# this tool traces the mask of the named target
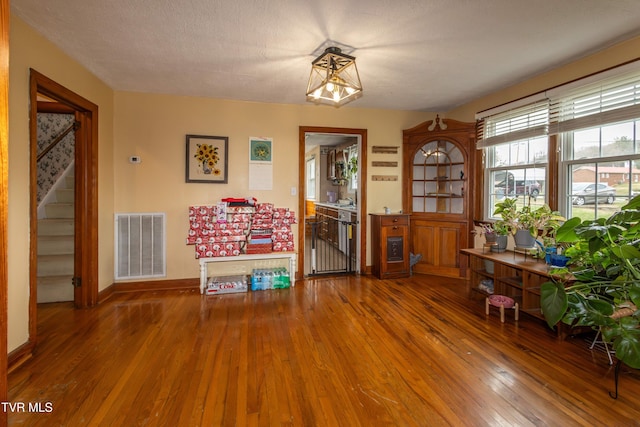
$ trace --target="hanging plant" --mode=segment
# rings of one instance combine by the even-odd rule
[[[344,178],[348,180],[350,179],[357,174],[358,168],[358,160],[356,156],[353,156],[349,158],[349,159],[346,163],[344,170]]]

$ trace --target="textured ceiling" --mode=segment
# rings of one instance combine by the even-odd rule
[[[11,11],[116,90],[305,105],[305,92],[311,61],[329,45],[343,46],[345,52],[356,56],[365,96],[346,106],[442,112],[640,34],[640,0],[345,0],[341,1],[283,0],[11,0]]]

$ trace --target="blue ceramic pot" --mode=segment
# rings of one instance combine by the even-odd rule
[[[561,254],[551,254],[550,257],[550,265],[553,267],[565,267],[567,263],[570,259],[571,258]]]

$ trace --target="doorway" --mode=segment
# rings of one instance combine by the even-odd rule
[[[38,273],[37,286],[37,303],[62,302],[74,301],[74,289],[72,281],[75,274],[74,263],[75,238],[74,233],[74,199],[75,177],[74,173],[75,145],[75,132],[80,124],[76,119],[77,112],[72,108],[40,95],[37,104],[38,149],[37,162],[37,182],[36,195],[38,204],[37,217],[37,269]]]
[[[37,167],[38,147],[37,124],[38,104],[44,101],[55,103],[56,107],[49,105],[47,109],[58,109],[74,115],[76,125],[72,131],[75,136],[74,162],[75,166],[75,178],[73,182],[73,276],[72,283],[74,304],[76,308],[87,308],[97,304],[98,290],[98,202],[97,194],[98,136],[98,107],[94,104],[31,68],[30,73],[30,167],[32,172],[30,182],[30,300],[29,343],[35,345],[37,333],[36,329],[38,266],[38,237]]]
[[[356,230],[357,262],[356,272],[366,272],[366,191],[367,161],[366,157],[367,149],[367,129],[359,129],[300,126],[299,131],[299,185],[300,193],[298,210],[301,214],[301,222],[298,235],[298,265],[297,278],[302,279],[305,275],[305,265],[309,264],[309,255],[304,253],[307,243],[305,239],[305,230],[311,228],[306,214],[307,208],[307,169],[306,154],[309,138],[321,137],[321,141],[316,144],[329,146],[338,144],[346,138],[357,140],[357,157],[358,161],[357,184],[354,196],[357,226],[353,228]],[[315,171],[319,180],[325,178],[321,172]],[[321,194],[315,194],[314,199],[321,201]]]

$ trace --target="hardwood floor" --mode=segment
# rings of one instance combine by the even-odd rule
[[[640,424],[640,373],[623,367],[618,400],[610,398],[607,391],[613,390],[613,370],[604,353],[592,351],[583,336],[560,341],[545,325],[523,313],[518,324],[509,310],[503,325],[496,310],[486,317],[483,301],[468,299],[462,281],[418,275],[405,279],[380,281],[369,276],[346,276],[299,281],[295,288],[204,297],[195,291],[173,291],[117,294],[95,309],[73,310],[69,304],[50,304],[39,307],[38,344],[35,356],[9,375],[9,402],[41,402],[45,413],[10,412],[9,425],[50,426],[259,426],[266,425],[311,426],[516,426],[627,426]]]

